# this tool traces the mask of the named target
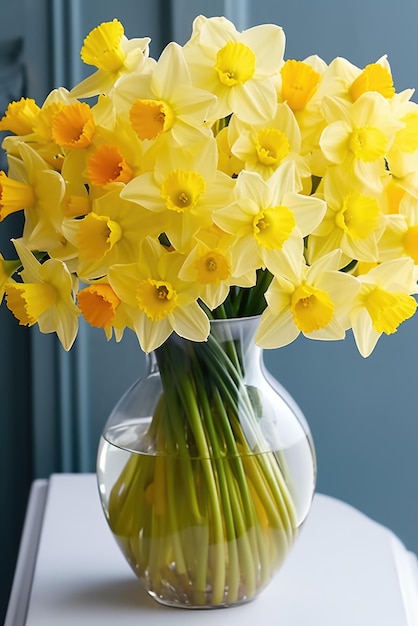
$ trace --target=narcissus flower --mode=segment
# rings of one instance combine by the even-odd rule
[[[111,339],[113,332],[118,343],[122,338],[125,328],[130,326],[130,320],[125,307],[111,287],[105,280],[98,280],[77,292],[77,301],[80,311],[84,318],[91,326],[103,329],[108,340]]]
[[[153,221],[166,235],[173,246],[178,250],[188,252],[194,244],[194,235],[201,229],[212,225],[212,213],[230,199],[234,181],[225,174],[216,169],[217,162],[216,141],[212,138],[201,141],[187,148],[179,148],[173,152],[169,151],[156,164],[154,171],[140,175],[128,183],[121,192],[121,197],[144,207],[154,214]],[[159,214],[158,221],[155,214]]]
[[[245,169],[258,172],[265,179],[269,178],[279,166],[287,161],[293,161],[301,176],[310,177],[310,171],[301,155],[301,139],[299,127],[293,114],[286,104],[279,104],[273,118],[264,124],[245,124],[239,121],[236,115],[232,117],[229,128],[231,151],[238,159],[244,163]]]
[[[50,259],[41,264],[22,242],[18,240],[13,240],[23,268],[20,274],[23,282],[10,282],[5,285],[5,296],[7,305],[21,325],[32,326],[37,323],[41,332],[46,333],[56,332],[65,350],[70,350],[77,334],[79,310],[74,303],[73,294],[73,281],[70,273],[63,262],[55,259]]]
[[[132,74],[120,80],[113,95],[114,102],[119,114],[130,124],[140,140],[157,140],[162,137],[182,145],[199,140],[202,134],[208,136],[209,130],[205,124],[216,101],[215,97],[208,92],[197,88],[192,83],[189,71],[181,47],[171,42],[163,51],[152,73],[143,75]]]
[[[303,238],[319,224],[326,210],[326,204],[318,198],[300,195],[301,184],[295,175],[294,163],[288,162],[277,169],[269,180],[264,181],[259,174],[243,170],[238,177],[234,192],[234,202],[214,212],[213,218],[215,223],[225,231],[234,235],[235,239],[231,249],[232,261],[236,275],[243,275],[254,269],[267,268],[274,274],[281,273],[284,260],[299,267],[303,252]]]
[[[81,52],[81,58],[87,64],[92,65],[98,68],[96,72],[82,81],[72,90],[71,95],[77,98],[84,98],[96,95],[101,93],[108,94],[119,77],[128,72],[137,72],[143,70],[148,59],[150,38],[146,37],[128,40],[124,34],[124,26],[115,18],[112,22],[104,22],[92,30],[85,39]]]
[[[360,286],[356,278],[337,270],[340,264],[339,251],[335,251],[319,259],[310,266],[302,265],[298,273],[294,273],[293,268],[281,276],[276,275],[266,293],[267,307],[262,316],[255,340],[258,345],[265,348],[277,348],[291,343],[302,333],[310,339],[331,340],[343,339],[350,324],[349,319],[352,298],[356,295]]]
[[[57,245],[57,236],[60,230],[60,224],[62,217],[59,208],[65,192],[65,184],[61,175],[50,168],[34,149],[22,142],[19,146],[20,159],[9,155],[9,175],[0,174],[0,220],[10,213],[21,210],[25,211],[25,222],[23,232],[23,239],[28,247],[33,250],[44,250]]]
[[[418,288],[413,260],[405,258],[391,260],[378,265],[365,274],[358,277],[361,283],[361,288],[356,298],[350,315],[352,328],[356,343],[360,353],[364,357],[369,356],[383,333],[387,335],[394,333],[402,323],[413,316],[417,308],[417,302],[412,294],[418,293]]]
[[[274,25],[260,25],[239,33],[232,23],[224,18],[207,18],[200,16],[194,20],[192,36],[185,46],[184,50],[192,77],[196,85],[217,96],[218,100],[213,114],[215,119],[224,117],[233,112],[241,119],[249,123],[258,123],[273,116],[276,108],[277,98],[273,78],[283,63],[283,58],[285,39],[281,28]]]
[[[369,188],[378,193],[382,191],[382,179],[386,172],[386,165],[385,158],[394,140],[395,134],[402,126],[400,122],[392,117],[390,103],[378,93],[367,92],[362,95],[352,104],[338,98],[324,98],[324,112],[328,125],[323,131],[320,140],[320,146],[326,158],[332,163],[341,167],[348,177],[353,176],[358,180],[365,189]]]
[[[352,181],[343,176],[339,168],[330,168],[323,180],[323,196],[327,203],[327,212],[320,225],[310,235],[307,246],[307,257],[310,262],[331,251],[340,248],[345,256],[341,259],[344,266],[354,259],[365,262],[377,262],[379,258],[379,251],[378,242],[387,224],[388,220],[383,214],[379,195],[360,187],[356,188]]]
[[[205,341],[210,331],[208,318],[197,302],[200,292],[200,286],[180,279],[178,274],[185,257],[179,253],[167,251],[163,246],[151,239],[146,239],[142,245],[138,263],[111,266],[108,273],[109,283],[117,296],[127,307],[128,313],[142,349],[146,352],[150,352],[162,344],[173,331],[181,336],[194,341]]]
[[[231,244],[234,238],[218,229],[217,236],[212,228],[197,235],[198,242],[187,256],[178,275],[184,280],[193,281],[201,287],[200,298],[212,311],[226,299],[231,285],[242,287],[253,287],[256,282],[255,269],[242,276],[236,276],[231,259]]]
[[[67,239],[74,245],[78,252],[78,260],[77,273],[80,278],[90,280],[105,275],[109,266],[118,263],[129,263],[136,260],[142,239],[148,234],[156,236],[160,233],[158,224],[151,220],[148,212],[143,208],[120,197],[119,189],[116,188],[101,196],[94,201],[91,211],[83,219],[66,220],[63,225],[63,231]],[[142,232],[143,237],[137,236]]]
[[[40,111],[40,108],[32,98],[22,98],[18,101],[11,102],[8,106],[4,115],[0,121],[0,131],[10,131],[17,135],[27,135],[33,132],[34,124]]]

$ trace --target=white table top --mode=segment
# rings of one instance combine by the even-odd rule
[[[414,554],[407,551],[393,533],[348,505],[329,497],[317,493],[307,522],[288,560],[268,587],[251,603],[230,609],[195,611],[164,607],[149,598],[123,558],[109,530],[100,506],[95,475],[59,474],[33,485],[40,497],[33,497],[28,512],[17,569],[5,626],[115,626],[162,625],[165,619],[170,626],[216,624],[221,617],[223,625],[254,626],[256,620],[269,624],[294,626],[418,626],[418,562]],[[36,520],[42,520],[38,551],[36,555]],[[31,562],[35,562],[32,582],[30,578]],[[44,495],[47,505],[42,516]],[[24,595],[32,587],[26,603]]]

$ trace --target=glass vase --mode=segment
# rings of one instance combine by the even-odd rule
[[[128,562],[151,596],[163,604],[191,608],[227,607],[251,600],[266,586],[287,556],[309,511],[315,487],[316,471],[314,447],[307,424],[299,408],[282,387],[264,368],[261,351],[253,342],[259,319],[251,318],[212,321],[208,340],[202,343],[185,340],[174,334],[159,348],[147,356],[147,369],[144,376],[128,390],[114,409],[104,429],[99,447],[97,471],[100,496],[109,527]]]

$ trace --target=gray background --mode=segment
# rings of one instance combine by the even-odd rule
[[[229,16],[241,28],[268,21],[282,25],[287,37],[286,58],[302,58],[315,53],[328,62],[342,55],[361,67],[388,53],[398,91],[418,84],[418,3],[414,0],[378,0],[339,2],[335,0],[249,1],[162,0],[152,3],[141,0],[100,0],[16,0],[1,7],[0,44],[20,38],[24,48],[21,61],[0,62],[0,103],[17,96],[23,88],[41,104],[49,90],[60,84],[70,87],[87,73],[79,60],[79,49],[87,32],[102,21],[117,17],[124,23],[127,36],[152,36],[151,53],[154,57],[171,38],[183,43],[189,37],[192,18],[199,14]],[[373,354],[365,361],[357,352],[350,335],[345,342],[320,343],[302,339],[285,348],[266,353],[266,363],[271,372],[287,387],[303,410],[312,430],[318,455],[318,490],[349,502],[394,531],[408,547],[418,553],[418,413],[417,408],[418,316],[402,326],[396,336],[382,338]],[[101,332],[82,327],[74,349],[66,355],[53,337],[19,328],[3,304],[0,308],[0,446],[0,495],[2,506],[0,521],[0,621],[7,599],[29,487],[34,477],[45,477],[54,472],[94,471],[95,456],[99,434],[110,410],[123,391],[142,373],[144,360],[134,336],[127,334],[121,345],[106,342]],[[0,224],[0,251],[7,255],[7,241],[15,232],[15,221],[10,219]]]

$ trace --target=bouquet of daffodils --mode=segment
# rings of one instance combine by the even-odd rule
[[[160,346],[172,332],[200,343],[208,338],[210,318],[261,315],[256,341],[260,346],[274,348],[289,344],[301,333],[312,339],[342,339],[351,327],[361,355],[369,355],[382,333],[391,334],[416,311],[418,248],[418,105],[411,101],[412,90],[396,93],[386,56],[362,69],[339,57],[328,65],[316,55],[302,60],[284,60],[285,35],[277,25],[260,25],[239,33],[228,19],[196,17],[191,36],[184,46],[171,42],[156,61],[149,56],[149,38],[127,39],[119,20],[103,23],[87,35],[81,51],[82,61],[98,69],[73,89],[55,88],[40,107],[29,97],[10,104],[0,123],[0,130],[12,132],[3,142],[8,155],[9,173],[0,172],[0,221],[17,210],[24,213],[23,232],[13,240],[18,259],[0,259],[0,297],[23,326],[39,325],[41,332],[56,332],[66,351],[76,338],[79,315],[119,341],[126,327],[133,330],[146,353]]]
[[[77,334],[79,316],[119,341],[127,327],[135,332],[143,351],[155,353],[163,391],[148,393],[147,431],[138,434],[137,412],[123,431],[109,427],[103,438],[97,471],[104,474],[107,456],[118,450],[125,462],[112,484],[99,476],[108,522],[133,569],[157,598],[191,606],[220,606],[250,599],[263,587],[286,556],[307,513],[314,488],[313,452],[299,421],[290,427],[290,409],[254,380],[255,362],[246,368],[247,346],[241,337],[223,337],[218,319],[252,318],[257,346],[275,348],[291,343],[301,333],[311,339],[338,340],[351,328],[361,355],[368,357],[382,333],[390,334],[416,312],[418,265],[418,106],[411,101],[412,90],[396,93],[386,57],[361,69],[339,57],[328,65],[315,55],[304,60],[284,60],[285,36],[280,26],[262,24],[239,33],[228,19],[198,16],[186,45],[168,44],[157,61],[149,56],[149,38],[128,40],[118,19],[99,25],[86,37],[80,57],[97,70],[70,91],[61,87],[51,92],[40,107],[29,97],[10,104],[0,123],[0,130],[10,131],[3,144],[8,155],[9,173],[0,172],[0,221],[16,211],[24,211],[23,230],[13,241],[17,259],[0,259],[0,297],[23,326],[36,325],[45,333],[56,332],[64,348],[70,350]],[[292,435],[269,440],[268,433],[280,421]],[[132,417],[130,399],[113,413]],[[301,464],[294,471],[296,443]]]

